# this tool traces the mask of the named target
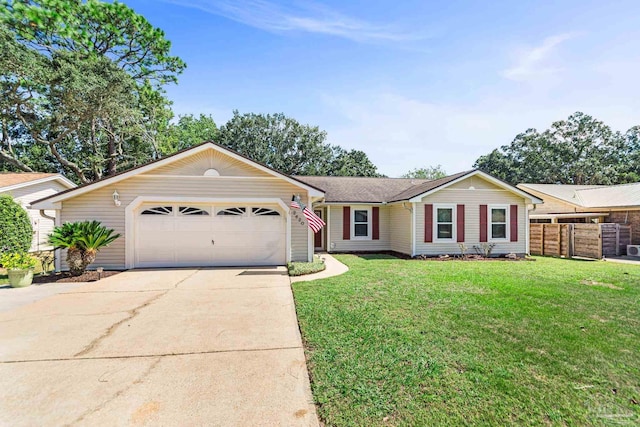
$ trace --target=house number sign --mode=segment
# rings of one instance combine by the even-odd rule
[[[304,219],[302,218],[297,210],[292,210],[293,217],[298,221],[300,225],[304,225],[306,224]]]

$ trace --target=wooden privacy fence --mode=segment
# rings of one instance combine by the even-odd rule
[[[530,224],[530,254],[535,255],[540,255],[564,257],[584,257],[597,259],[608,256],[614,256],[626,254],[626,245],[631,244],[631,226],[606,222],[605,224]]]

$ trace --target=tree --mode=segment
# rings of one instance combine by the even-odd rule
[[[294,175],[333,175],[356,176],[377,176],[377,169],[362,151],[355,150],[347,151],[339,147],[330,145],[325,142],[326,132],[322,131],[316,126],[303,125],[297,121],[282,114],[260,114],[250,113],[241,115],[235,110],[234,115],[220,130],[217,142],[254,160],[287,174]]]
[[[15,253],[20,253],[27,252],[31,246],[33,235],[33,231],[30,219],[27,213],[11,196],[5,195],[0,195],[0,252]]]
[[[50,170],[71,172],[77,181],[84,183],[114,174],[120,169],[144,162],[158,155],[156,138],[171,116],[162,88],[165,84],[175,82],[185,65],[179,58],[169,55],[170,45],[162,32],[122,3],[106,3],[95,0],[44,0],[37,2],[29,0],[0,0],[0,119],[4,129],[0,158],[14,169],[28,171],[38,162],[30,159],[37,145],[47,148]],[[29,136],[18,140],[11,139],[16,134]]]
[[[416,168],[401,176],[403,178],[410,178],[423,179],[434,180],[446,177],[448,175],[439,163],[437,166],[430,166],[423,168]]]
[[[180,116],[177,123],[169,125],[165,134],[162,138],[159,144],[159,151],[164,155],[171,154],[179,150],[191,147],[205,141],[215,141],[218,137],[219,131],[216,124],[211,116],[201,114],[197,118],[192,115],[188,115]]]
[[[530,129],[516,136],[510,145],[503,146],[476,160],[475,167],[513,184],[524,182],[561,184],[614,184],[637,181],[640,176],[638,161],[640,154],[638,128],[632,128],[624,135],[618,132],[613,132],[609,126],[581,112],[576,112],[563,121],[554,122],[551,128],[539,133],[536,129]]]
[[[378,173],[377,168],[363,151],[359,150],[346,150],[338,146],[332,146],[332,160],[326,166],[322,174],[330,176],[348,176],[375,177],[382,176]]]

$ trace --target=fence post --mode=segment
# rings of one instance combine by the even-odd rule
[[[557,224],[557,231],[558,235],[557,239],[558,251],[558,257],[561,257],[562,253],[561,248],[562,239],[561,238],[561,233],[562,231],[561,224]]]
[[[574,224],[571,224],[570,229],[570,247],[571,245],[570,252],[570,256],[571,258],[575,256],[575,228]]]
[[[620,256],[620,225],[618,224],[616,224],[616,256]]]
[[[541,255],[544,256],[545,254],[545,249],[544,251],[545,245],[545,233],[546,229],[545,224],[542,224],[541,227]]]
[[[598,259],[602,259],[603,257],[603,248],[602,229],[602,224],[598,224]]]

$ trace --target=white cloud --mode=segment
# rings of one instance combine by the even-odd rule
[[[517,59],[513,65],[501,73],[505,78],[516,81],[525,81],[537,78],[543,76],[549,76],[555,74],[561,70],[559,66],[552,64],[549,58],[559,45],[577,36],[577,33],[564,33],[545,38],[540,45],[522,51],[517,55]]]
[[[326,7],[311,3],[299,4],[277,4],[273,2],[264,0],[163,0],[170,3],[199,10],[224,17],[237,22],[257,28],[272,32],[281,32],[298,31],[335,36],[361,42],[398,42],[424,39],[426,35],[418,33],[401,31],[388,26],[378,25],[344,15]]]

